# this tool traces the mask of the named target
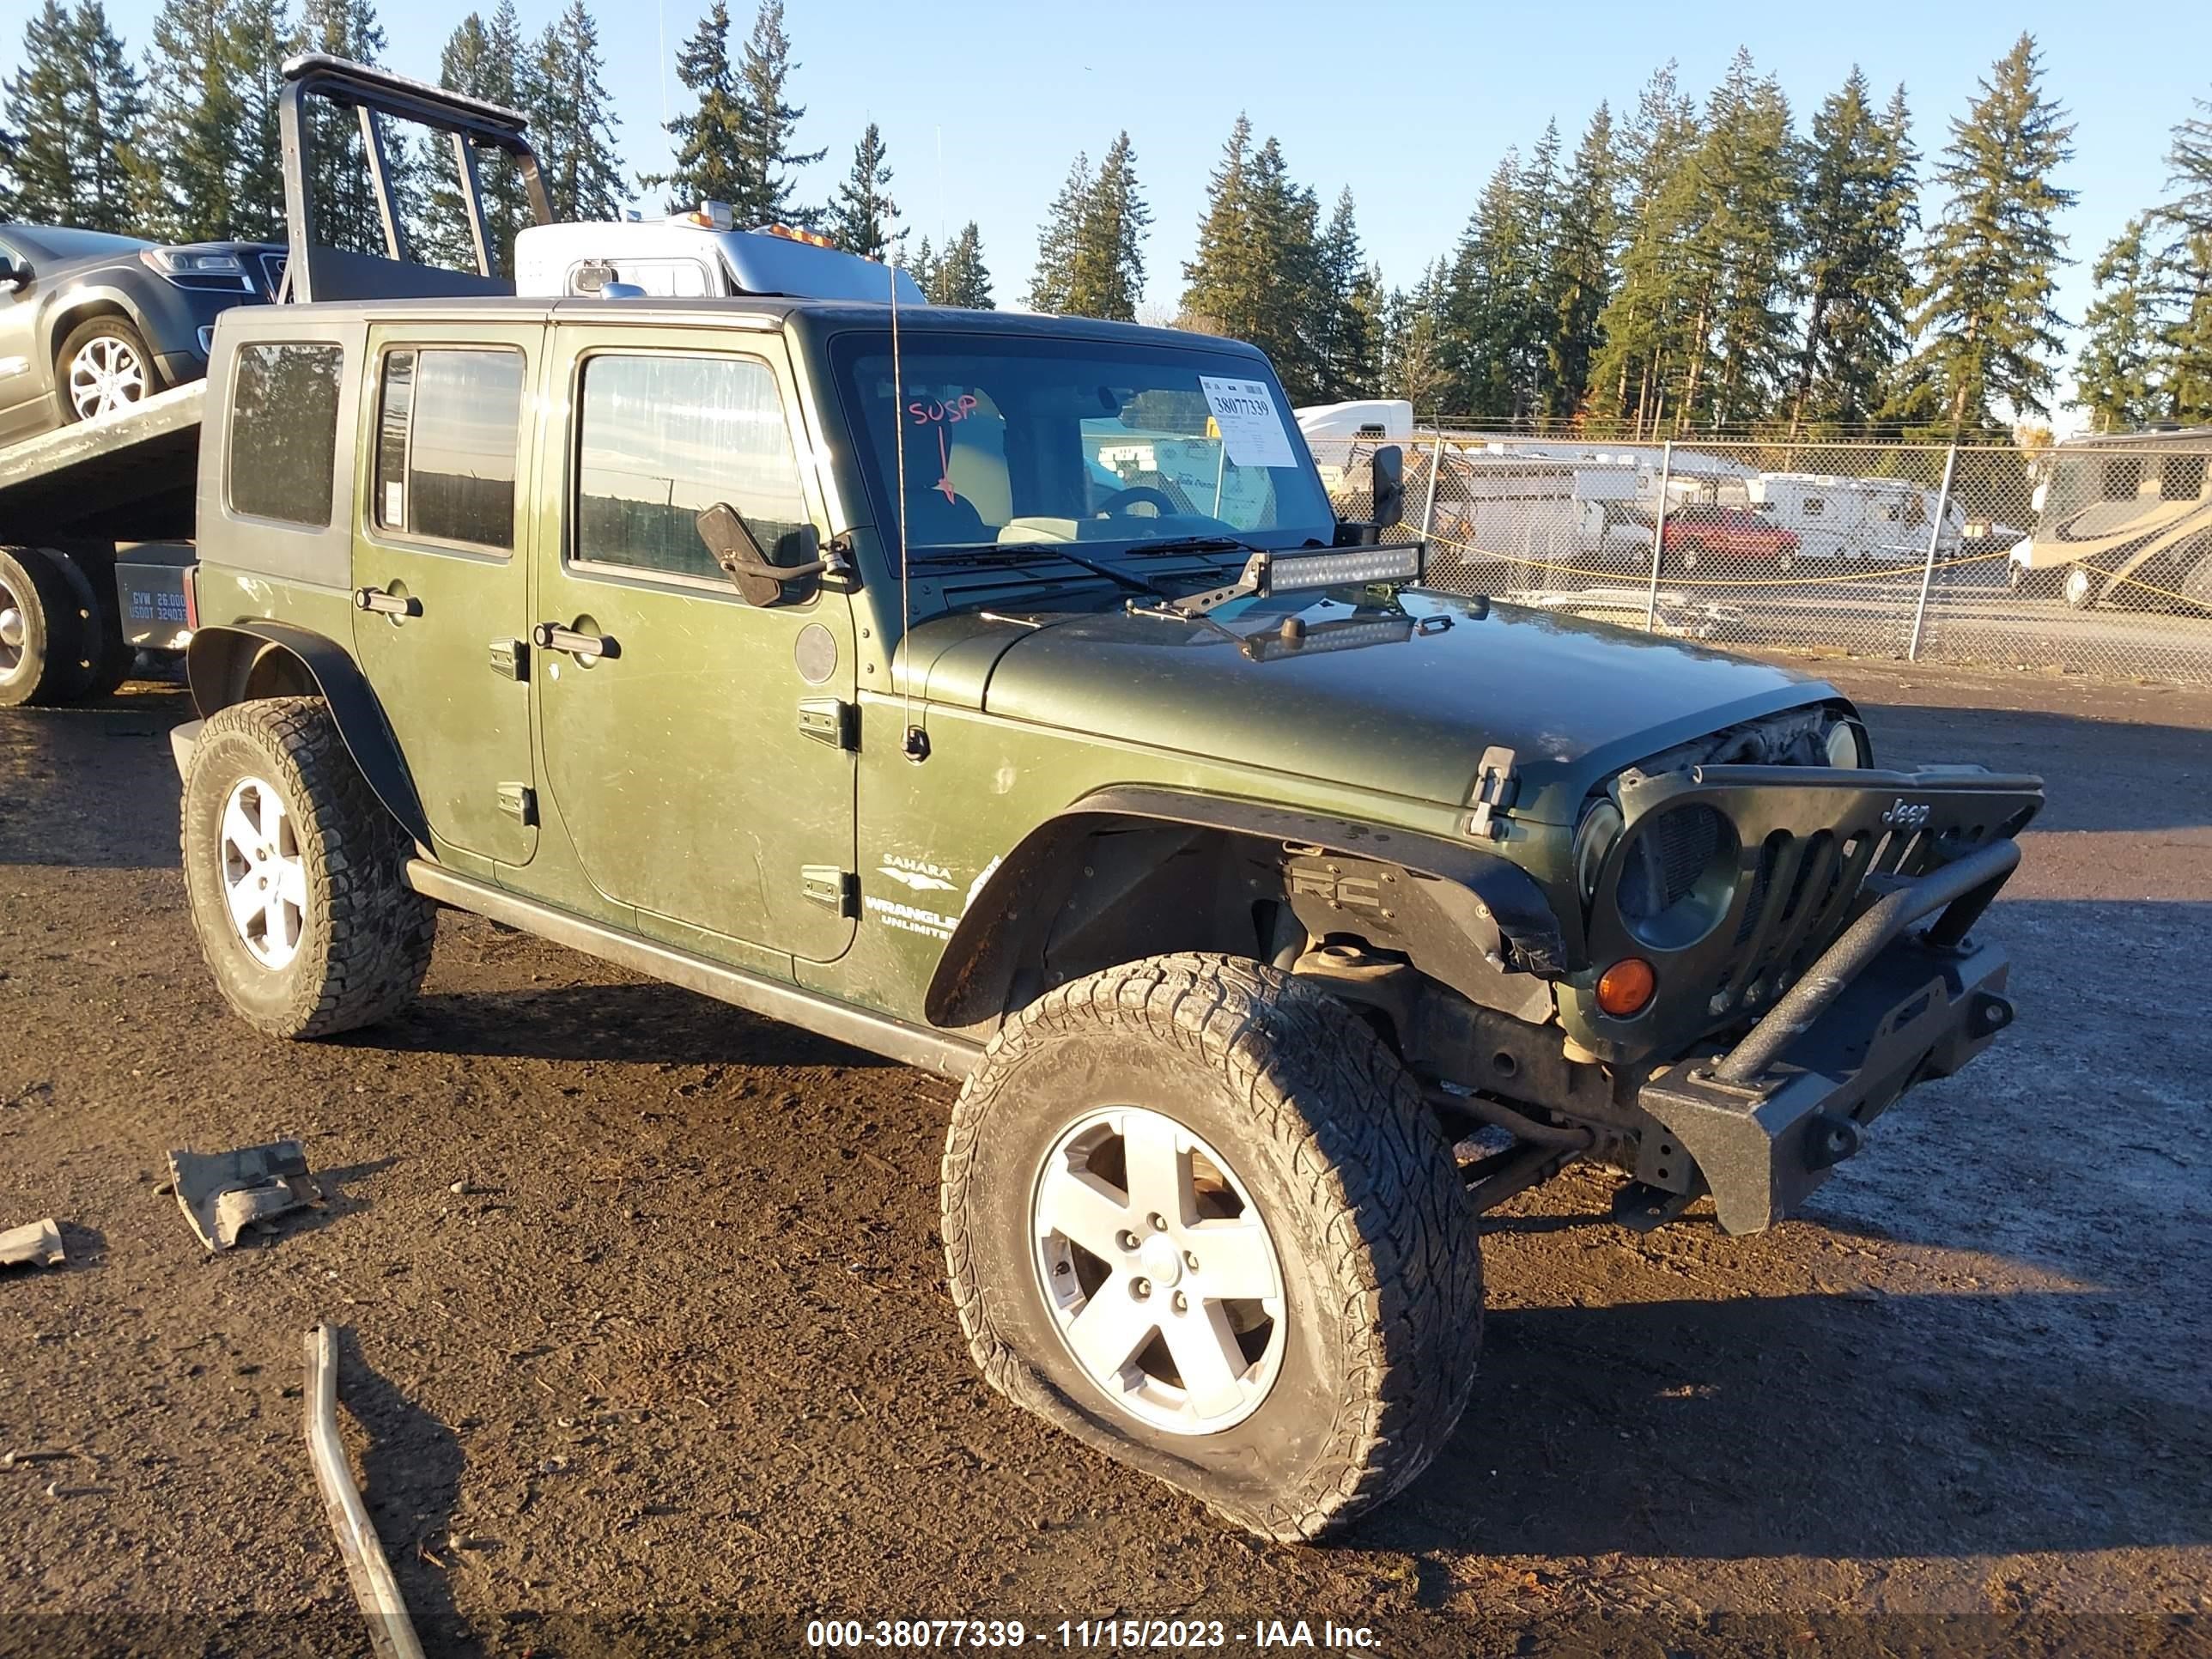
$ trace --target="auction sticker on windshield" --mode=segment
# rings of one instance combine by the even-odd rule
[[[1238,466],[1291,467],[1296,464],[1288,436],[1267,384],[1264,381],[1202,376],[1198,380],[1221,436],[1229,461]]]

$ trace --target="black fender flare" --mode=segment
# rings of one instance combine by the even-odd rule
[[[1482,924],[1510,947],[1514,969],[1549,980],[1570,970],[1565,938],[1540,885],[1527,872],[1492,850],[1449,839],[1255,801],[1145,786],[1112,786],[1084,797],[1033,829],[981,882],[941,956],[924,1001],[925,1017],[941,1028],[969,1025],[999,1016],[1023,940],[1026,896],[1047,890],[1046,872],[1063,848],[1104,827],[1151,823],[1224,831],[1364,864],[1403,869],[1441,883],[1464,897]]]
[[[295,659],[328,706],[350,756],[374,793],[401,826],[422,847],[431,845],[427,819],[402,752],[372,688],[347,650],[325,635],[285,623],[249,618],[233,623],[202,627],[190,640],[185,659],[188,683],[198,713],[203,719],[246,698],[248,674],[272,647]]]

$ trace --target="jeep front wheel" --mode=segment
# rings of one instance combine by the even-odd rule
[[[1236,1522],[1278,1540],[1310,1539],[1396,1492],[1424,1469],[1449,1434],[1468,1397],[1480,1333],[1482,1276],[1474,1219],[1445,1139],[1412,1079],[1364,1023],[1341,1002],[1268,966],[1194,953],[1124,964],[1054,990],[1006,1024],[962,1091],[943,1163],[942,1218],[951,1288],[972,1355],[994,1388],[1098,1449],[1190,1492]]]
[[[258,1030],[283,1038],[320,1037],[372,1024],[402,1008],[421,987],[434,933],[434,907],[404,884],[408,837],[368,787],[321,698],[294,697],[242,702],[210,715],[201,727],[186,774],[182,805],[181,848],[191,915],[204,958],[232,1010]]]

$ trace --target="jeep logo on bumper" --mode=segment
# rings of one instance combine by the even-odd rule
[[[1881,815],[1881,821],[1885,826],[1917,830],[1925,826],[1929,819],[1932,809],[1927,802],[1911,802],[1900,798]]]

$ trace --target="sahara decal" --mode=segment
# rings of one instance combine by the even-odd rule
[[[945,866],[896,854],[889,854],[878,866],[878,872],[918,892],[957,891],[950,872]]]

